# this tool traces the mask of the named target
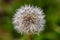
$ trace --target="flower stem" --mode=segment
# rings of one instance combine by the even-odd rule
[[[28,34],[28,40],[31,40],[31,35],[29,31]]]

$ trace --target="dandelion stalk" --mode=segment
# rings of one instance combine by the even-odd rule
[[[28,40],[31,40],[31,35],[29,31],[28,34]]]

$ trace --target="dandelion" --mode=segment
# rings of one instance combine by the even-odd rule
[[[15,29],[20,33],[24,33],[28,34],[28,36],[31,34],[37,34],[44,30],[44,26],[45,22],[44,18],[45,16],[43,12],[44,11],[39,8],[28,5],[24,5],[26,6],[23,6],[17,10],[16,14],[15,14],[13,19],[14,29]]]

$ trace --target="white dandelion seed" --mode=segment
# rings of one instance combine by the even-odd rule
[[[38,33],[44,30],[45,21],[44,18],[45,16],[43,12],[40,8],[35,7],[28,5],[24,5],[26,6],[23,6],[17,10],[16,14],[14,16],[13,20],[14,28],[20,33],[26,33],[30,32],[31,34],[35,33],[33,34]]]

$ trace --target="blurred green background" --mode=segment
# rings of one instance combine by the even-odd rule
[[[13,16],[16,11],[16,9],[18,9],[20,7],[26,5],[24,4],[36,6],[39,7],[45,11],[42,12],[44,12],[46,16],[45,19],[46,20],[45,29],[44,31],[39,34],[41,35],[35,35],[37,34],[31,35],[31,39],[34,40],[60,40],[60,0],[0,0],[0,40],[27,40],[27,35],[21,34],[17,32],[16,33],[16,29],[15,31],[12,23],[12,20]]]

